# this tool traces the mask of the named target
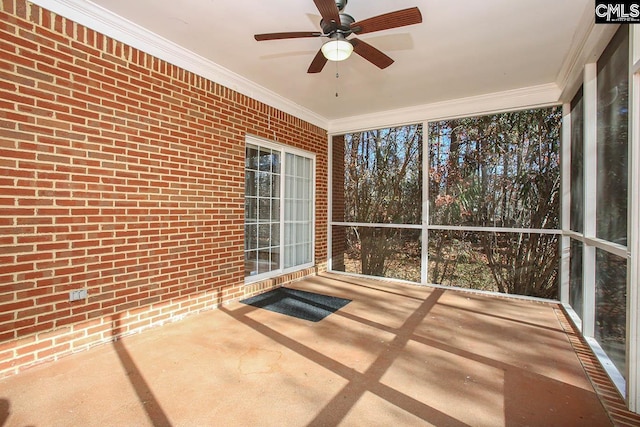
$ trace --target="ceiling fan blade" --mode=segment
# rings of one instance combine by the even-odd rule
[[[314,2],[323,19],[325,23],[335,22],[336,24],[340,25],[340,19],[339,12],[335,0],[314,0]]]
[[[352,39],[348,41],[354,46],[354,52],[378,67],[382,69],[386,68],[392,64],[395,61],[389,57],[385,54],[376,48],[368,44],[361,40],[356,39]]]
[[[326,58],[323,54],[321,50],[320,49],[312,61],[309,67],[307,72],[310,73],[317,73],[321,72],[327,62]]]
[[[351,30],[357,34],[371,33],[372,32],[421,23],[422,21],[422,16],[420,10],[416,7],[414,7],[380,15],[360,21],[355,22],[350,25]]]
[[[319,32],[283,32],[279,33],[258,34],[254,35],[255,40],[260,41],[270,40],[287,39],[296,38],[315,37],[319,37],[323,34]]]

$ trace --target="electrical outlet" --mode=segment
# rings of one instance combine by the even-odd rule
[[[75,301],[79,300],[86,299],[88,295],[88,291],[85,289],[79,289],[81,290],[76,290],[69,292],[69,301]]]

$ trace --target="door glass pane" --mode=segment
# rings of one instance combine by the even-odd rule
[[[279,168],[280,152],[247,144],[246,151],[245,178],[245,276],[257,275],[279,269],[279,256],[273,254],[279,253],[279,232],[275,237],[272,233],[273,227],[279,225],[279,204],[280,194],[274,191],[274,184],[279,182],[280,176],[277,172]]]
[[[248,144],[246,148],[246,157],[245,162],[246,160],[245,166],[247,170],[258,170],[259,158],[259,151],[258,147]]]
[[[312,262],[312,231],[313,211],[304,207],[312,205],[313,201],[312,172],[312,160],[305,157],[286,153],[285,167],[284,210],[285,214],[284,223],[284,268],[307,264]]]
[[[245,194],[250,197],[254,197],[258,195],[258,184],[256,172],[248,169],[245,174]]]

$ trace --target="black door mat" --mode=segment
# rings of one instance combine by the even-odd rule
[[[245,304],[313,322],[318,322],[334,312],[348,304],[351,300],[320,294],[300,290],[285,288],[278,288],[262,294],[239,301]]]

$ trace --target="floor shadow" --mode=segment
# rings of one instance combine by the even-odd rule
[[[385,293],[401,297],[407,299],[418,300],[422,300],[422,298],[415,296],[411,296],[400,292],[396,292],[385,289],[381,287],[377,287],[363,283],[357,281],[357,278],[350,280],[345,277],[336,277],[328,273],[321,273],[316,276],[304,279],[310,283],[327,284],[317,279],[323,279],[330,280],[346,284],[352,286],[356,286],[367,289]],[[424,287],[421,285],[415,285],[418,287]]]
[[[9,400],[2,398],[4,399],[0,399],[0,427],[4,426],[6,423],[9,417],[10,413],[10,404]]]
[[[480,311],[444,303],[443,302],[442,306],[448,309],[468,312],[476,315],[490,317],[509,322],[517,323],[522,325],[540,329],[547,330],[553,332],[566,333],[562,328],[557,328],[546,326],[531,322],[521,320],[510,317],[505,316],[501,316],[494,313]]]
[[[347,380],[347,385],[323,407],[308,425],[315,426],[338,425],[366,392],[373,394],[401,409],[433,424],[454,427],[468,427],[468,425],[395,389],[379,382],[384,374],[400,354],[416,328],[435,305],[444,291],[436,289],[412,314],[398,330],[396,337],[390,342],[390,350],[379,356],[365,372],[361,373],[275,330],[264,324],[250,318],[247,314],[257,309],[250,306],[245,306],[235,310],[220,306],[219,310],[254,330]]]
[[[121,328],[119,316],[114,322],[112,331],[114,338],[113,346],[119,359],[121,364],[125,371],[128,379],[137,395],[149,419],[154,426],[159,427],[167,427],[172,425],[167,415],[162,408],[157,399],[121,340],[117,338]]]

